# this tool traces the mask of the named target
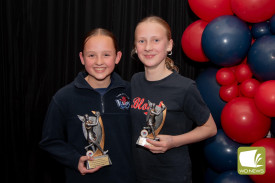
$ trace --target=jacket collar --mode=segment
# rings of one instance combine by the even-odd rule
[[[78,88],[89,89],[95,90],[87,83],[87,81],[85,79],[86,76],[88,75],[87,72],[83,71],[81,73],[80,71],[74,81],[74,86]],[[126,87],[126,82],[123,80],[122,79],[117,73],[113,72],[111,75],[111,87],[110,85],[109,90],[114,88],[121,87]]]

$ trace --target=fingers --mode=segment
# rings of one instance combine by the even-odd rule
[[[85,161],[90,160],[91,160],[91,157],[87,156],[81,156],[79,160],[79,163],[83,163],[83,165]]]
[[[153,153],[164,153],[166,151],[162,144],[162,142],[158,141],[150,140],[152,139],[147,139],[147,142],[151,144],[149,145],[145,145],[144,147],[151,151]]]
[[[97,171],[101,168],[103,167],[100,166],[92,169],[87,170],[87,173],[93,173]]]
[[[147,141],[150,145],[143,146],[149,149],[152,153],[164,153],[168,150],[172,148],[173,148],[173,136],[169,135],[158,135],[159,141],[153,140],[148,138]]]
[[[84,175],[88,173],[93,173],[97,171],[101,168],[101,166],[91,169],[87,169],[85,165],[85,162],[87,161],[91,161],[95,160],[91,157],[87,156],[82,156],[81,158],[80,156],[78,167],[78,169],[81,175]]]
[[[161,146],[161,142],[160,141],[156,141],[151,139],[146,139],[147,142],[154,146],[159,147]]]
[[[100,166],[92,169],[85,169],[82,173],[81,171],[81,175],[86,175],[88,173],[93,173],[97,171],[102,167]]]

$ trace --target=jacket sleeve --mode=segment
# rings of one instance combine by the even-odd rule
[[[78,170],[78,163],[79,159],[81,156],[71,145],[66,142],[66,141],[65,118],[60,108],[57,104],[53,98],[49,106],[45,119],[43,127],[42,135],[42,139],[39,144],[40,148],[50,153],[53,157],[55,159],[62,164],[71,168]]]

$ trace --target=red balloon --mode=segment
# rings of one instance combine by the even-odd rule
[[[233,15],[233,12],[232,12],[230,0],[188,0],[190,7],[195,14],[202,19],[209,22],[215,18],[224,15]]]
[[[254,96],[260,84],[260,82],[258,80],[251,78],[249,79],[248,79],[242,82],[239,86],[240,91],[242,96],[248,97],[250,98],[254,98]]]
[[[247,22],[253,23],[257,23],[265,21],[271,18],[275,12],[275,1],[273,0],[231,0],[232,11],[241,19]]]
[[[217,82],[221,85],[230,85],[236,81],[235,74],[234,76],[234,71],[230,68],[225,67],[220,69],[219,69],[216,74],[216,78]]]
[[[250,175],[250,178],[256,183],[270,183],[275,181],[275,138],[265,138],[260,140],[259,140],[252,144],[251,146],[258,147],[263,147],[265,148],[266,158],[266,170],[265,174],[261,175]]]
[[[235,75],[238,82],[240,83],[247,79],[251,78],[253,74],[252,73],[251,69],[250,68],[247,64],[241,64],[237,66],[235,71]]]
[[[255,104],[253,99],[244,97],[237,97],[226,104],[222,111],[221,116],[221,124],[224,131],[231,139],[237,142],[246,144],[253,143],[262,138],[265,137],[269,130],[271,125],[271,119],[260,112],[257,108]]]
[[[242,62],[243,64],[247,64],[247,57],[245,57],[245,58]]]
[[[208,22],[201,20],[197,20],[188,26],[183,33],[181,41],[182,48],[185,54],[191,59],[195,61],[201,62],[205,62],[209,61],[209,60],[204,53],[202,48],[201,41],[202,34]]]
[[[256,40],[253,38],[252,37],[251,45],[253,45]]]
[[[224,102],[228,102],[230,101],[238,96],[239,96],[239,89],[237,83],[234,83],[234,84],[223,86],[220,87],[219,94],[222,100],[226,101]]]
[[[259,110],[264,114],[270,117],[275,117],[275,80],[270,80],[264,82],[259,86],[257,91],[256,92],[254,97],[255,103]]]

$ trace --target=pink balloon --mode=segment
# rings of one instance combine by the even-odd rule
[[[241,64],[237,66],[235,71],[235,75],[238,82],[240,83],[247,79],[251,78],[253,74],[252,73],[251,69],[250,68],[247,64]]]
[[[221,85],[229,85],[233,84],[236,80],[234,72],[232,68],[229,68],[226,67],[219,69],[216,74],[216,78],[217,82]]]
[[[275,12],[275,1],[273,0],[231,0],[232,11],[241,19],[247,22],[253,23],[257,23],[265,21],[271,18]]]
[[[244,97],[237,97],[226,104],[222,111],[221,116],[221,124],[224,131],[231,139],[237,142],[246,144],[253,143],[265,137],[269,130],[271,125],[271,119],[260,112],[257,108],[253,99]]]
[[[269,183],[274,182],[275,178],[275,138],[264,138],[262,139],[257,141],[250,146],[257,147],[263,147],[265,148],[266,156],[266,161],[265,159],[266,165],[266,170],[265,174],[261,175],[250,175],[250,178],[256,183]]]
[[[185,54],[191,59],[195,61],[201,62],[205,62],[209,61],[209,60],[204,53],[202,48],[201,41],[202,34],[208,22],[201,20],[197,20],[188,26],[183,33],[181,41],[182,48]]]
[[[260,84],[260,82],[258,80],[251,78],[248,79],[242,82],[239,86],[240,91],[242,96],[248,97],[250,98],[254,98],[254,96]]]
[[[230,0],[188,0],[190,7],[195,14],[202,19],[209,22],[215,18],[216,18],[223,15],[233,15],[233,12],[232,12]]]
[[[237,97],[238,97],[239,93],[239,89],[237,83],[234,83],[234,84],[223,86],[220,87],[219,94],[222,100],[225,100],[223,101],[228,102]]]
[[[270,117],[275,117],[275,80],[270,80],[264,82],[259,86],[257,91],[256,92],[254,97],[255,103],[258,109],[264,114]]]

